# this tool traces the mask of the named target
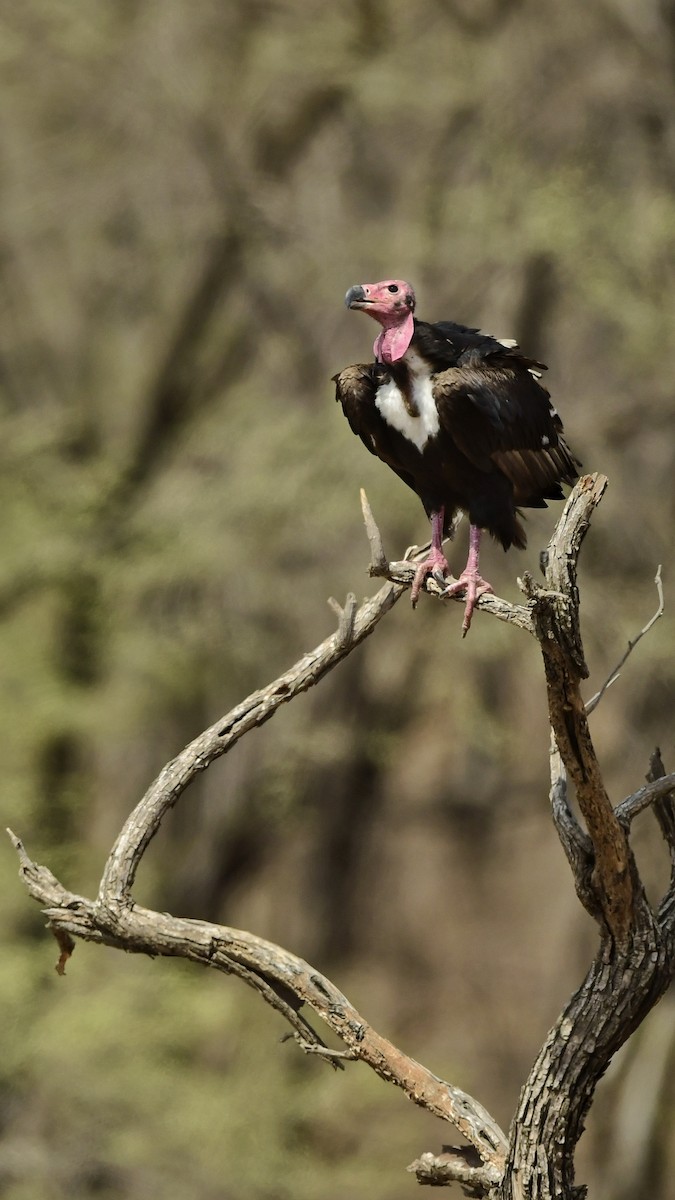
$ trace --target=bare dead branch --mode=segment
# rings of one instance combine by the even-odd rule
[[[267,1004],[282,1015],[291,1026],[294,1032],[290,1036],[295,1038],[305,1049],[311,1048],[318,1053],[323,1054],[329,1050],[325,1043],[299,1011],[300,1005],[293,994],[286,989],[266,979],[257,971],[231,958],[226,965],[221,965],[220,969],[239,978],[259,994]],[[336,1063],[331,1063],[336,1068],[340,1066]]]
[[[389,582],[351,614],[351,601],[347,600],[349,638],[345,638],[344,611],[341,617],[340,628],[312,650],[304,655],[287,671],[266,687],[252,694],[199,736],[165,767],[126,822],[114,846],[105,868],[99,895],[100,904],[113,908],[127,903],[141,857],[160,825],[165,814],[176,802],[196,776],[218,758],[228,752],[243,735],[268,721],[281,706],[316,684],[371,633],[404,592],[404,587]]]
[[[579,626],[579,600],[576,579],[577,560],[593,511],[600,501],[607,485],[607,478],[601,475],[588,475],[581,478],[571,494],[549,545],[546,572],[547,591],[534,589],[533,621],[544,659],[550,724],[566,770],[575,785],[577,799],[594,851],[594,879],[602,917],[609,931],[619,944],[625,945],[634,919],[633,864],[626,832],[615,813],[606,791],[591,736],[579,684],[588,675]]]
[[[671,875],[669,891],[669,896],[675,900],[675,789],[654,802],[654,811],[659,827],[668,847],[671,865]],[[648,772],[646,778],[650,784],[667,777],[660,750],[657,746],[650,757]]]
[[[615,813],[620,822],[627,827],[642,812],[657,801],[662,800],[670,795],[675,789],[675,774],[668,774],[650,781],[616,806]]]
[[[371,551],[371,559],[369,571],[372,576],[386,576],[388,571],[388,561],[385,554],[379,528],[374,518],[365,490],[363,487],[360,491],[361,508]]]
[[[597,897],[592,882],[592,874],[594,863],[593,846],[591,840],[579,824],[568,802],[567,787],[567,773],[552,733],[549,753],[551,782],[550,799],[553,820],[565,854],[572,871],[575,888],[578,898],[588,913],[597,920],[601,915]]]
[[[331,596],[327,602],[339,619],[337,636],[343,648],[347,649],[351,646],[354,634],[354,623],[358,605],[354,593],[348,593],[344,607]]]
[[[582,854],[587,857],[592,855],[592,844],[587,834],[583,831],[569,805],[567,783],[567,774],[553,734],[550,736],[549,763],[551,784],[550,795],[554,821],[566,849],[568,844],[572,855]]]
[[[415,1175],[419,1184],[434,1186],[448,1186],[453,1183],[459,1183],[465,1195],[469,1197],[482,1197],[488,1195],[494,1186],[493,1172],[482,1164],[471,1146],[444,1146],[440,1154],[425,1153],[408,1166],[407,1170]]]
[[[607,481],[601,475],[581,478],[570,497],[545,556],[546,591],[526,579],[526,588],[534,603],[533,618],[544,661],[553,744],[551,755],[551,801],[556,826],[573,871],[577,891],[587,910],[599,919],[602,935],[598,952],[581,987],[569,1001],[545,1041],[526,1082],[512,1126],[506,1173],[500,1192],[501,1199],[575,1197],[573,1155],[597,1083],[615,1053],[667,989],[675,969],[670,924],[674,915],[661,909],[657,920],[647,901],[628,842],[626,819],[667,787],[662,782],[649,784],[615,812],[606,793],[588,728],[586,711],[580,696],[580,682],[587,674],[579,625],[579,607],[576,579],[577,558],[593,509],[601,499]],[[567,802],[567,772],[572,779],[588,835],[582,832]]]
[[[608,483],[604,474],[585,475],[580,479],[570,495],[546,551],[546,583],[549,590],[561,597],[560,631],[565,637],[568,651],[581,678],[587,678],[588,670],[585,662],[578,623],[579,599],[577,584],[577,563],[582,543],[588,530],[593,512],[602,499]]]
[[[675,957],[675,945],[673,941],[675,934],[675,788],[654,801],[654,813],[668,848],[671,866],[669,887],[659,907],[658,916],[661,926],[671,941],[671,954]],[[660,750],[657,746],[650,757],[647,779],[649,784],[655,784],[667,778]]]
[[[357,1061],[358,1056],[353,1051],[337,1049],[324,1046],[319,1046],[314,1043],[307,1042],[298,1034],[289,1033],[282,1036],[281,1043],[292,1038],[305,1054],[315,1054],[324,1059],[337,1069],[344,1070],[344,1061]]]
[[[532,620],[529,607],[509,602],[491,593],[482,593],[477,602],[477,609],[528,632],[533,633]],[[389,563],[386,575],[390,580],[407,588],[411,586],[415,573],[415,560],[410,561],[395,561]],[[465,604],[464,595],[447,597],[444,593],[444,589],[432,576],[428,576],[424,583],[424,589],[428,594],[444,601]]]
[[[586,712],[589,716],[597,706],[610,686],[619,678],[621,670],[632,652],[640,641],[663,615],[665,606],[661,572],[662,568],[660,563],[654,581],[657,589],[658,605],[654,614],[633,639],[628,641],[626,650],[599,690],[586,704]]]
[[[349,1057],[367,1064],[383,1079],[400,1089],[414,1102],[441,1119],[452,1123],[494,1170],[496,1179],[503,1168],[507,1137],[479,1102],[407,1056],[374,1030],[330,980],[305,961],[278,946],[245,931],[149,910],[139,905],[117,906],[115,910],[68,893],[49,871],[33,863],[15,836],[10,835],[21,856],[21,871],[30,893],[42,906],[51,926],[74,938],[101,943],[131,952],[182,958],[228,973],[238,974],[291,1022],[294,1031],[319,1054],[328,1049],[306,1022],[298,1020],[296,1004],[309,1006],[347,1047]],[[283,1003],[285,995],[293,998],[293,1004]]]
[[[573,995],[546,1038],[524,1086],[512,1124],[506,1173],[499,1200],[574,1200],[582,1193],[574,1187],[574,1149],[584,1128],[584,1120],[598,1082],[614,1054],[629,1037],[667,989],[673,972],[667,942],[649,909],[645,909],[643,922],[631,930],[630,943],[623,951],[611,937],[603,937],[595,959],[578,991]]]
[[[336,1062],[337,1058],[299,1012],[303,1004],[312,1008],[348,1047],[343,1055],[364,1061],[383,1078],[402,1088],[411,1099],[454,1125],[498,1171],[503,1167],[506,1137],[490,1116],[472,1097],[439,1079],[372,1030],[344,997],[312,967],[282,949],[246,933],[196,921],[187,922],[141,908],[131,900],[131,890],[141,858],[169,809],[174,805],[198,773],[228,751],[245,733],[269,719],[281,705],[315,684],[371,632],[406,589],[390,581],[377,594],[359,607],[350,593],[343,608],[332,598],[329,603],[339,620],[338,630],[271,684],[250,696],[197,738],[165,768],[127,820],[106,863],[96,904],[66,892],[48,871],[31,862],[18,839],[11,835],[21,859],[22,874],[31,894],[43,904],[51,927],[63,938],[79,937],[140,953],[186,957],[239,977],[287,1020],[302,1047]],[[379,536],[371,514],[371,546]],[[364,516],[369,510],[365,496]]]

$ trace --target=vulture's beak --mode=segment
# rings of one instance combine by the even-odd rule
[[[372,302],[367,298],[363,285],[355,285],[348,290],[345,297],[345,306],[351,309],[359,309]]]

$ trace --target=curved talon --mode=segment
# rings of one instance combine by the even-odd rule
[[[433,546],[428,555],[416,568],[411,590],[411,605],[415,609],[426,578],[430,575],[443,587],[446,575],[449,571],[449,566],[444,554]]]
[[[462,592],[466,592],[466,602],[462,627],[462,637],[465,637],[471,625],[471,619],[479,597],[484,594],[494,592],[492,587],[476,570],[464,569],[458,580],[447,586],[443,593],[443,598],[456,596]]]

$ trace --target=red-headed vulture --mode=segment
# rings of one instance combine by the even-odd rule
[[[466,594],[463,631],[467,633],[478,596],[492,588],[479,574],[479,550],[482,530],[487,530],[507,550],[512,544],[524,549],[526,538],[519,508],[546,508],[546,501],[563,499],[561,483],[572,484],[578,476],[578,464],[563,438],[561,421],[540,378],[544,365],[526,357],[513,341],[501,341],[472,328],[450,322],[426,323],[415,318],[415,292],[409,283],[395,279],[350,287],[344,300],[348,308],[365,312],[382,326],[374,344],[375,362],[350,366],[335,376],[336,393],[351,427],[370,451],[390,466],[419,497],[431,521],[431,551],[417,569],[412,588],[413,606],[428,574],[443,584],[450,570],[441,544],[458,509],[468,514],[470,525],[468,562],[458,579],[447,584],[444,595]]]

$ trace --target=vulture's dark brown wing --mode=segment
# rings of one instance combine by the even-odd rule
[[[435,373],[454,366],[470,366],[478,363],[505,360],[534,371],[538,374],[546,370],[545,365],[524,355],[514,340],[501,341],[478,329],[447,321],[443,321],[432,324],[415,319],[414,343],[416,348],[429,363]]]
[[[340,402],[352,430],[362,441],[370,453],[384,461],[413,491],[418,492],[414,478],[404,467],[394,452],[392,432],[382,417],[375,403],[375,396],[380,385],[389,374],[380,363],[350,365],[332,378],[336,385],[336,400]]]
[[[433,388],[442,429],[452,437],[459,449],[479,470],[488,473],[497,469],[509,479],[513,486],[515,503],[527,506],[544,506],[545,499],[562,499],[561,482],[572,484],[578,476],[577,465],[562,436],[562,424],[546,390],[527,366],[506,350],[499,354],[493,353],[486,359],[474,354],[464,365],[441,372],[434,377]]]
[[[351,429],[364,443],[371,453],[375,453],[368,431],[370,409],[375,408],[375,396],[378,384],[375,375],[375,364],[355,364],[344,369],[332,378],[336,385],[336,400],[340,402]]]

